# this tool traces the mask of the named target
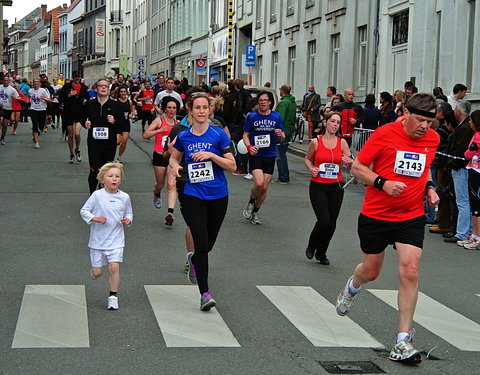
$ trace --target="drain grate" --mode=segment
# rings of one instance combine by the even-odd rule
[[[374,363],[370,361],[316,361],[330,374],[381,374],[385,372]]]

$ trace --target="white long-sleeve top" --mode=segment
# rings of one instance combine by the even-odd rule
[[[94,192],[84,204],[80,211],[81,216],[86,223],[90,225],[90,236],[88,244],[89,248],[101,250],[121,248],[124,247],[124,233],[123,224],[119,221],[123,218],[127,218],[133,221],[133,212],[129,195],[123,191],[119,190],[114,194],[109,193],[103,188]],[[93,217],[101,217],[103,216],[107,218],[106,224],[96,223],[91,221]]]

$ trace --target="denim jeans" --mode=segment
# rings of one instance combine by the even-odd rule
[[[285,140],[276,145],[276,158],[278,174],[278,180],[281,182],[290,182],[289,175],[289,171],[287,157],[286,153],[291,139],[291,133],[285,132]]]
[[[466,168],[461,168],[458,170],[452,170],[451,173],[454,184],[454,188],[456,197],[456,201],[458,210],[458,214],[456,236],[458,239],[463,240],[467,238],[471,233],[471,216],[469,199],[468,184],[468,172]]]

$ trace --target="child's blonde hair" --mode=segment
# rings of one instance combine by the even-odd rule
[[[117,168],[120,170],[120,175],[123,180],[124,175],[123,166],[121,163],[114,162],[110,162],[108,163],[107,163],[101,167],[98,174],[97,175],[97,180],[100,181],[104,178],[104,176],[110,169]]]

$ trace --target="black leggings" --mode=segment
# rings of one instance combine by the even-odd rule
[[[88,152],[89,164],[90,172],[88,178],[90,193],[91,194],[97,189],[98,183],[97,176],[100,168],[105,164],[114,160],[117,146],[114,144],[109,143],[107,144],[98,144],[88,143]]]
[[[228,204],[228,196],[213,200],[203,200],[191,195],[184,195],[182,207],[182,212],[185,220],[191,231],[195,247],[195,251],[191,260],[194,265],[199,288],[201,295],[209,290],[208,283],[208,253],[212,250],[226,213]]]
[[[44,130],[45,126],[46,118],[46,114],[47,114],[46,110],[41,111],[31,110],[29,112],[31,118],[32,124],[32,132],[37,133]]]
[[[325,256],[331,239],[335,231],[336,223],[341,207],[344,195],[344,191],[338,183],[321,183],[310,181],[309,194],[311,203],[316,216],[317,220],[309,238],[309,247],[316,250],[316,258],[319,259]]]

